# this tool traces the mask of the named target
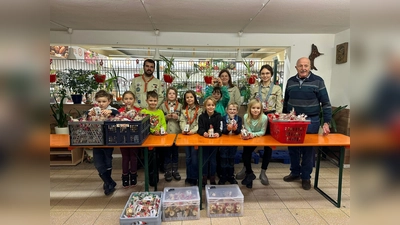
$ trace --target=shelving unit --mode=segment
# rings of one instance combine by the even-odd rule
[[[83,148],[77,148],[70,150],[66,148],[50,148],[50,166],[69,165],[76,165],[83,162],[84,157],[84,153]]]

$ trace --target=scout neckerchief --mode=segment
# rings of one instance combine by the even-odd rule
[[[186,116],[188,121],[186,122],[190,125],[191,125],[197,117],[197,115],[199,108],[197,105],[196,108],[194,115],[192,119],[190,119],[190,116],[188,112],[188,106],[186,106]]]
[[[270,95],[272,91],[274,84],[271,80],[270,84],[270,88],[265,100],[266,101],[268,101]],[[261,91],[262,81],[261,84],[260,83],[258,93],[260,100],[260,102],[263,102]]]
[[[147,90],[147,84],[155,77],[153,76],[148,80],[147,81],[144,79],[144,75],[142,75],[142,78],[145,83],[145,87],[144,91],[146,94]]]
[[[168,101],[169,100],[165,101],[165,106],[169,113],[177,112],[175,111],[177,110],[179,103],[177,99],[175,103],[175,108],[171,107],[169,105]],[[173,108],[173,112],[171,112],[172,110],[171,109]]]

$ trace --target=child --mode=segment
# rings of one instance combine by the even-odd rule
[[[182,112],[180,116],[180,128],[183,134],[189,135],[196,134],[198,129],[198,116],[202,114],[202,109],[199,105],[197,100],[196,93],[192,90],[187,90],[184,95],[184,103],[182,108]],[[186,171],[187,177],[184,182],[193,186],[197,185],[198,173],[198,154],[197,150],[195,150],[193,146],[185,147],[186,157]]]
[[[261,102],[257,99],[252,99],[248,105],[247,113],[245,114],[243,119],[244,121],[244,127],[248,132],[248,136],[242,136],[243,139],[247,139],[264,135],[267,127],[268,118],[262,111],[263,107]],[[252,152],[255,150],[256,146],[244,146],[243,149],[243,153],[242,157],[244,165],[246,168],[246,175],[244,179],[240,182],[248,188],[252,188],[253,181],[256,177],[253,172],[251,166],[251,160]]]
[[[214,79],[215,86],[212,86],[208,87],[207,92],[206,90],[205,98],[212,96],[217,102],[216,104],[215,111],[221,114],[221,116],[225,116],[226,112],[226,108],[230,100],[230,96],[227,87],[222,85],[222,80],[219,78]]]
[[[162,135],[167,133],[166,130],[166,123],[163,111],[161,109],[157,109],[158,101],[158,96],[157,92],[153,91],[149,91],[148,93],[147,91],[147,99],[146,101],[148,105],[148,109],[142,109],[141,112],[142,114],[146,114],[150,116],[150,133],[154,135]],[[154,171],[150,171],[149,177],[155,177],[155,179],[151,179],[150,182],[150,186],[155,186],[156,183],[158,183],[158,170]],[[148,165],[151,166],[148,168],[153,168],[153,166]],[[156,153],[157,155],[157,150]]]
[[[94,148],[93,154],[94,164],[99,174],[104,183],[103,185],[104,193],[105,195],[109,195],[115,191],[115,187],[116,185],[115,181],[111,178],[112,168],[112,158],[113,148]],[[116,108],[111,107],[110,104],[112,99],[112,95],[104,90],[99,90],[95,95],[95,100],[97,101],[98,107],[94,107],[89,110],[87,114],[91,117],[98,116],[105,118],[104,119],[109,117],[112,115],[114,116],[119,113]]]
[[[167,121],[167,132],[177,134],[182,133],[179,125],[179,116],[181,112],[182,108],[182,104],[179,103],[177,99],[178,92],[176,88],[170,86],[167,90],[167,99],[164,103],[160,105],[160,109],[163,111]],[[164,176],[166,181],[169,182],[172,180],[172,176],[176,180],[181,180],[181,177],[178,171],[178,147],[174,144],[172,147],[165,148],[164,157],[164,168],[165,172]]]
[[[234,177],[234,158],[237,150],[237,146],[232,146],[228,147],[220,147],[221,169],[221,175],[220,179],[218,183],[219,185],[223,185],[227,180],[231,184],[236,184],[238,183]],[[227,114],[222,119],[223,124],[223,128],[222,133],[227,135],[233,134],[237,135],[240,134],[242,127],[242,118],[237,115],[239,108],[238,104],[234,103],[229,103],[227,109]]]
[[[207,92],[206,90],[205,98],[212,96],[215,100],[216,98],[217,104],[215,110],[217,112],[221,114],[221,116],[225,116],[226,112],[226,108],[230,100],[230,97],[227,86],[224,86],[222,81],[221,78],[213,78],[214,87],[212,86],[208,87]],[[219,148],[217,148],[217,154],[216,161],[217,165],[216,169],[217,175],[218,175],[220,179],[222,174],[221,169],[221,161],[220,157]]]
[[[122,183],[123,187],[128,187],[129,185],[134,186],[137,184],[137,160],[138,148],[122,148],[121,146],[120,150],[122,155]],[[132,110],[136,111],[136,113],[139,113],[141,109],[134,106],[135,100],[135,95],[130,91],[125,91],[122,97],[123,99],[122,100],[125,105],[118,110],[121,114],[122,113],[128,112]]]
[[[221,129],[222,123],[222,119],[221,114],[215,111],[216,106],[217,102],[213,97],[207,97],[204,102],[204,106],[205,110],[199,117],[198,124],[199,128],[198,129],[198,134],[207,138],[219,138],[222,134]],[[210,174],[210,184],[214,185],[216,184],[215,180],[216,166],[216,155],[217,147],[209,146],[207,147],[203,147],[203,159],[208,160],[209,158],[209,162],[203,165],[203,176],[202,180],[203,188],[207,183],[207,175]]]

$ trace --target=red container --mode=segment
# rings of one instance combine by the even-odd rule
[[[257,75],[251,75],[248,79],[248,83],[250,84],[254,84],[257,78]]]
[[[274,120],[273,121],[271,113],[267,116],[269,117],[270,127],[270,133],[272,137],[273,137],[278,141],[282,143],[303,143],[306,134],[307,128],[310,123],[310,121],[284,121]]]
[[[169,74],[164,74],[163,77],[164,77],[164,81],[167,83],[172,83],[174,79],[174,77]]]
[[[211,76],[204,76],[204,80],[206,84],[212,84],[212,81],[213,77]]]
[[[56,74],[50,74],[50,83],[52,83],[56,82]]]

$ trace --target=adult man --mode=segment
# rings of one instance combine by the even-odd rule
[[[162,84],[160,80],[153,76],[153,73],[155,69],[155,64],[154,60],[150,59],[146,59],[143,64],[144,74],[141,76],[134,78],[130,87],[130,89],[135,95],[136,99],[135,106],[142,108],[147,108],[147,104],[146,100],[147,92],[152,91],[156,91],[158,95],[158,103],[157,108],[162,104],[164,97],[164,90]]]
[[[288,79],[284,97],[283,112],[287,113],[294,108],[296,114],[306,114],[311,121],[307,129],[307,133],[318,133],[320,123],[319,116],[320,110],[322,106],[324,118],[323,131],[325,136],[330,133],[329,125],[330,123],[332,114],[330,101],[324,82],[322,78],[310,72],[310,60],[305,57],[301,57],[297,62],[295,67],[297,71],[296,75]],[[309,190],[311,187],[310,179],[313,166],[313,147],[288,147],[291,163],[291,173],[283,178],[284,181],[289,182],[302,178],[302,186],[304,190]],[[301,165],[300,164],[300,159],[302,156]]]

